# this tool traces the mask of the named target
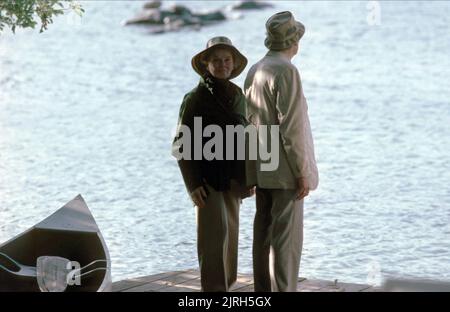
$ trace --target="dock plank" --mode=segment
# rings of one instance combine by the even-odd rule
[[[247,287],[249,284],[253,284],[253,276],[249,274],[239,274],[237,278],[236,283],[235,283],[230,287],[230,291],[242,291],[239,289]]]
[[[187,280],[178,284],[172,285],[171,286],[159,289],[158,291],[163,292],[199,292],[201,289],[201,282],[199,274],[198,274],[196,278]]]
[[[176,274],[182,273],[184,271],[175,271],[173,272],[168,272],[156,274],[154,275],[135,278],[124,280],[113,283],[112,287],[112,291],[115,292],[122,292],[128,289],[136,287],[150,283],[159,279],[163,279]]]
[[[130,279],[113,283],[112,291],[120,292],[197,292],[201,290],[200,272],[194,268],[193,270],[167,272],[143,277]],[[299,277],[297,291],[302,292],[375,292],[382,291],[381,289],[370,285],[347,283],[316,279],[310,279]],[[252,274],[238,274],[237,282],[229,289],[233,292],[254,292],[254,282]]]
[[[357,284],[349,283],[344,283],[338,282],[337,285],[338,287],[343,289],[344,292],[360,292],[371,287],[370,285]]]
[[[184,282],[198,278],[199,274],[198,271],[192,270],[188,270],[190,271],[186,271],[176,274],[170,275],[166,277],[159,279],[153,281],[142,285],[125,290],[125,292],[142,292],[159,291],[164,288],[169,287],[173,287],[178,284],[184,283]]]

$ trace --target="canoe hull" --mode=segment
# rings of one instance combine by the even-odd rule
[[[109,253],[104,240],[90,212],[80,195],[68,203],[54,214],[37,225],[0,246],[0,252],[5,253],[23,265],[36,266],[36,259],[41,256],[56,256],[65,258],[79,263],[82,267],[98,259],[106,260],[108,269],[97,271],[85,276],[81,277],[79,285],[68,285],[66,292],[89,291],[109,291],[111,287],[111,270]],[[0,291],[24,291],[29,292],[40,291],[36,278],[22,277],[0,270]],[[105,262],[89,268],[106,267]],[[3,258],[0,263],[6,265]],[[82,212],[83,217],[79,218]]]

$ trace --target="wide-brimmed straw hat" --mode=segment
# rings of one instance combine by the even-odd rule
[[[301,23],[295,20],[295,19],[291,12],[287,11],[283,11],[276,14],[270,17],[266,23],[266,32],[265,46],[271,50],[283,50],[288,48],[299,41],[305,32],[305,26]]]
[[[248,62],[246,57],[240,53],[238,49],[234,47],[230,39],[223,36],[213,37],[207,42],[206,49],[197,54],[193,57],[191,62],[193,68],[200,76],[204,76],[207,71],[207,67],[205,62],[207,57],[209,53],[215,49],[219,48],[223,48],[231,51],[233,55],[234,68],[229,78],[230,79],[237,77],[244,69]]]

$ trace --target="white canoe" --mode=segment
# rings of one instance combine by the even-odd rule
[[[36,269],[37,258],[45,256],[66,258],[75,263],[79,263],[83,267],[95,261],[95,265],[91,265],[89,269],[94,272],[81,277],[76,282],[68,284],[64,291],[109,291],[111,287],[111,266],[109,253],[105,242],[95,221],[82,196],[80,194],[46,219],[19,235],[0,245],[0,264],[4,269],[0,269],[0,291],[41,291],[37,279],[33,274]],[[10,258],[24,266],[19,268]]]

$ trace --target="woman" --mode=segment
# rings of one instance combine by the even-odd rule
[[[214,37],[208,41],[207,48],[193,57],[191,66],[201,77],[198,86],[185,95],[180,111],[178,131],[173,144],[174,150],[186,152],[188,147],[179,145],[186,133],[181,133],[180,128],[187,127],[192,135],[186,142],[190,143],[188,157],[178,158],[178,163],[187,189],[196,207],[197,215],[197,245],[202,291],[227,291],[237,278],[237,260],[239,216],[239,207],[243,197],[250,195],[250,191],[246,188],[245,169],[245,162],[233,157],[231,161],[227,156],[227,141],[236,138],[226,137],[226,125],[246,125],[245,112],[245,98],[241,89],[230,81],[243,71],[247,63],[247,59],[234,47],[227,37]],[[195,129],[201,128],[201,134],[207,126],[219,127],[223,135],[219,143],[215,143],[214,150],[203,138],[201,148],[201,159],[195,155]],[[209,150],[214,157],[205,155],[205,150]],[[234,139],[234,157],[238,150]]]

